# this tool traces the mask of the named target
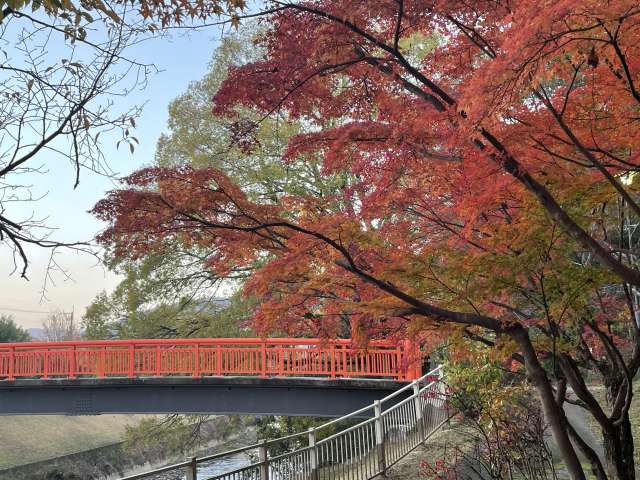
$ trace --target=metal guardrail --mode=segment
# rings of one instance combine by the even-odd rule
[[[0,343],[0,380],[14,380],[18,378],[56,379],[65,378],[71,379],[121,377],[130,378],[186,375],[198,378],[204,376],[249,375],[265,377],[272,376],[354,377],[372,377],[410,380],[417,377],[416,370],[420,366],[409,342],[400,345],[384,340],[372,340],[366,349],[360,348],[349,340],[334,340],[291,338],[262,339],[258,338],[212,338],[208,339],[129,340],[50,342]]]
[[[440,366],[373,404],[305,432],[301,432],[221,453],[189,460],[181,463],[122,478],[121,480],[133,480],[146,479],[165,472],[181,470],[185,473],[188,480],[368,480],[385,473],[393,465],[425,441],[449,419],[449,414],[443,379],[443,370]],[[198,465],[231,456],[256,451],[258,460],[248,465],[214,476],[198,477]],[[269,446],[288,440],[297,439],[304,445],[277,456],[269,457],[268,452]],[[321,439],[319,434],[330,427],[367,414],[368,411],[371,417]],[[405,393],[411,389],[411,395],[385,409],[384,404]]]

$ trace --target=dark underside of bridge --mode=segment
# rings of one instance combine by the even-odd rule
[[[60,380],[29,380],[4,381],[0,383],[0,415],[43,414],[90,415],[106,413],[176,413],[268,415],[338,417],[371,404],[398,389],[406,383],[388,380],[366,379],[266,378],[232,377],[206,377],[197,379],[188,377],[164,377],[127,379],[119,378]],[[400,395],[384,405],[384,409],[407,396]],[[408,388],[407,395],[412,393]]]

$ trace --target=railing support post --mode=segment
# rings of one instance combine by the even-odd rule
[[[266,346],[266,342],[262,340],[261,347],[261,377],[266,379],[267,375],[267,366],[266,361],[267,363]]]
[[[10,350],[9,358],[8,373],[8,379],[10,380],[14,380],[15,378],[15,347],[11,347]]]
[[[309,429],[308,438],[309,442],[310,464],[310,480],[319,480],[318,463],[318,454],[316,444],[316,431],[313,427]]]
[[[128,377],[133,379],[134,375],[134,364],[135,366],[134,354],[135,350],[134,349],[134,345],[130,345],[128,350],[129,354],[128,363]]]
[[[269,480],[269,466],[267,448],[267,444],[266,440],[263,440],[260,445],[259,448],[260,473],[260,480]]]
[[[218,376],[222,376],[223,374],[223,367],[222,363],[223,359],[222,352],[222,348],[219,344],[216,348],[216,375]]]
[[[349,377],[348,373],[347,356],[346,350],[345,348],[341,348],[341,368],[340,372],[342,377]]]
[[[442,365],[440,366],[438,371],[438,375],[437,382],[438,392],[443,396],[443,400],[445,409],[447,428],[450,429],[451,427],[451,414],[450,410],[449,397],[447,394],[447,389],[443,381],[444,374]]]
[[[414,401],[416,420],[416,426],[419,437],[421,440],[421,442],[425,440],[426,436],[425,427],[423,419],[423,415],[422,404],[420,396],[420,384],[417,380],[412,383],[413,391]]]
[[[69,361],[70,367],[69,378],[73,379],[76,378],[76,348],[75,344],[72,348],[70,355],[70,363]]]
[[[157,377],[161,377],[161,350],[159,344],[157,347],[156,345],[155,356],[155,372]]]
[[[195,351],[194,356],[195,354],[194,363],[194,368],[193,377],[195,378],[199,378],[200,376],[200,350],[199,345],[197,342],[195,346]]]
[[[285,348],[281,347],[280,346],[277,350],[278,354],[277,359],[278,357],[278,371],[279,376],[286,376],[285,363],[285,357],[287,354]]]
[[[105,365],[106,347],[104,347],[98,351],[97,362],[97,377],[100,378],[104,378],[105,376]]]
[[[383,424],[381,402],[377,399],[374,403],[375,425],[376,446],[378,461],[378,472],[382,477],[386,477],[386,460],[384,440],[384,428]]]
[[[49,364],[48,366],[49,360],[49,350],[45,350],[44,354],[43,355],[43,378],[48,380],[49,376]]]
[[[330,374],[332,379],[336,377],[336,367],[335,362],[336,364],[335,353],[335,346],[333,342],[331,342],[330,351],[330,363],[331,361],[330,368]]]
[[[197,460],[195,456],[190,459],[190,463],[188,467],[187,466],[187,471],[186,480],[197,480]]]

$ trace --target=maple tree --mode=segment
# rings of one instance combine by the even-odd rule
[[[447,338],[452,359],[465,358],[469,338],[490,350],[493,357],[515,371],[523,369],[534,389],[570,477],[586,478],[577,450],[587,459],[596,478],[635,479],[633,436],[628,412],[633,398],[633,379],[640,367],[638,224],[640,220],[636,173],[640,157],[638,128],[640,105],[640,8],[636,2],[592,0],[485,2],[377,0],[369,1],[316,1],[270,3],[260,44],[265,58],[234,68],[214,98],[214,114],[236,117],[246,108],[262,111],[265,117],[278,113],[307,127],[290,139],[282,160],[285,164],[320,155],[324,174],[348,173],[350,181],[331,194],[292,193],[273,199],[255,199],[219,169],[184,166],[141,169],[94,208],[95,215],[111,224],[100,237],[119,257],[137,259],[177,241],[211,251],[203,265],[221,277],[248,268],[256,269],[244,290],[262,300],[253,317],[258,331],[286,327],[290,332],[334,336],[342,318],[349,317],[353,335],[362,340],[380,335],[411,335],[429,346]],[[601,429],[605,453],[604,463],[566,417],[562,406],[570,401],[594,417]],[[238,122],[235,137],[250,152],[258,122]],[[586,380],[588,374],[600,377],[609,401],[600,404]]]

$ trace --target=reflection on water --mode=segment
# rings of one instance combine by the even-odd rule
[[[238,454],[238,455],[231,456],[209,462],[198,466],[198,480],[207,480],[212,477],[247,465],[251,462],[247,455]],[[186,474],[181,478],[186,479]]]
[[[247,465],[251,463],[250,458],[246,455],[239,454],[215,460],[198,465],[198,480],[208,480],[211,478]],[[146,480],[186,480],[186,473],[185,469],[178,469],[149,476]],[[153,466],[147,465],[138,467],[137,471],[133,471],[126,473],[129,475],[142,473],[161,466]],[[123,478],[120,476],[108,479],[113,480]]]

